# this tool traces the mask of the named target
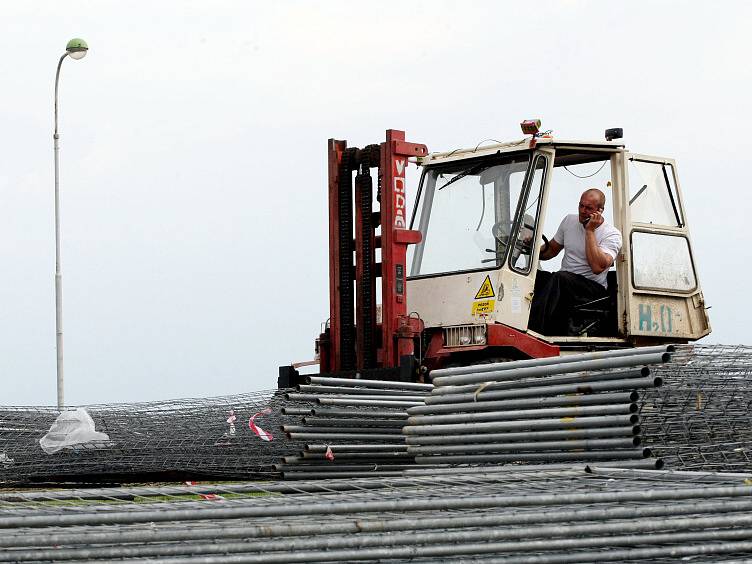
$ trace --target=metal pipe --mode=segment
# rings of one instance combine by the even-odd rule
[[[652,458],[644,459],[591,462],[578,461],[566,462],[541,462],[529,464],[503,464],[491,466],[483,463],[478,463],[470,465],[454,466],[431,466],[431,476],[439,479],[444,476],[451,476],[455,482],[461,475],[465,480],[469,478],[480,481],[497,481],[502,478],[505,482],[518,479],[524,482],[533,477],[546,477],[554,475],[560,479],[562,472],[571,473],[572,480],[580,477],[581,472],[592,473],[592,468],[598,468],[601,472],[633,470],[654,471],[663,469],[663,460]],[[404,476],[418,478],[426,473],[416,465],[416,468],[404,470]]]
[[[365,395],[381,397],[396,397],[409,396],[413,397],[417,395],[415,391],[403,390],[397,390],[373,388],[362,388],[338,386],[299,385],[295,388],[302,393],[308,393],[321,395],[324,394],[335,394],[344,396],[355,395]]]
[[[473,402],[465,402],[457,404],[439,404],[421,405],[409,408],[406,414],[413,415],[432,415],[446,413],[485,411],[504,409],[518,409],[586,405],[603,405],[621,403],[633,403],[639,399],[639,393],[635,391],[623,392],[584,394],[556,396]]]
[[[418,401],[385,401],[354,399],[343,399],[319,398],[318,403],[322,405],[339,406],[353,406],[376,407],[391,407],[403,409],[417,405],[422,405],[424,401],[423,397]]]
[[[649,448],[638,449],[603,451],[563,452],[540,452],[505,454],[459,455],[438,455],[434,456],[418,455],[414,458],[417,464],[459,464],[482,463],[503,463],[521,461],[542,461],[540,462],[573,460],[582,461],[604,461],[649,458],[652,454]]]
[[[642,347],[626,349],[620,349],[574,354],[555,357],[540,358],[480,365],[473,365],[433,370],[431,374],[433,378],[487,372],[493,372],[499,370],[513,370],[524,368],[565,364],[575,362],[657,353],[673,352],[677,349],[671,345],[659,345],[661,346]]]
[[[407,454],[414,455],[424,455],[464,453],[526,452],[539,451],[564,451],[577,450],[590,451],[610,448],[623,449],[633,448],[641,445],[641,438],[636,436],[624,438],[552,441],[526,442],[470,444],[458,445],[409,445]]]
[[[359,386],[374,388],[402,390],[421,391],[430,392],[433,388],[432,384],[421,383],[399,382],[378,380],[356,379],[324,377],[311,375],[306,377],[306,381],[311,384],[315,384],[335,386],[350,386],[354,387]]]
[[[743,552],[752,550],[752,541],[731,541],[722,543],[678,546],[661,546],[650,548],[611,550],[607,551],[575,552],[568,551],[562,554],[548,554],[537,556],[527,556],[519,554],[526,551],[561,550],[582,547],[607,547],[611,539],[625,546],[649,543],[652,538],[657,542],[671,542],[672,538],[679,542],[694,540],[691,533],[677,534],[596,538],[588,537],[580,539],[557,539],[534,541],[502,542],[457,542],[450,544],[433,544],[414,546],[392,546],[334,550],[308,551],[300,550],[292,552],[175,558],[161,558],[156,561],[143,561],[176,564],[213,564],[313,562],[404,559],[436,557],[456,559],[460,555],[511,553],[507,558],[495,557],[492,562],[522,563],[626,561],[640,557],[681,556]],[[698,535],[697,540],[739,539],[750,531],[733,531],[703,531],[703,535]]]
[[[387,403],[390,405],[395,404],[399,404],[407,402],[416,403],[422,402],[425,396],[420,395],[388,396],[382,394],[376,395],[340,394],[320,394],[286,393],[285,398],[292,401],[307,401],[323,403],[324,398],[328,401],[338,400],[342,402],[341,405],[376,405],[378,404],[362,403],[369,401]],[[396,398],[391,400],[386,400],[385,397]],[[350,402],[360,402],[356,404]]]
[[[654,458],[650,459],[647,459],[631,461],[612,461],[601,463],[597,463],[599,467],[607,469],[632,469],[655,470],[661,470],[664,466],[664,461],[660,458]],[[592,464],[585,467],[586,471],[590,471]]]
[[[54,212],[55,234],[55,273],[54,280],[55,284],[56,324],[56,361],[57,397],[57,408],[61,410],[64,406],[64,378],[63,355],[63,335],[62,292],[60,218],[59,161],[58,103],[59,80],[62,63],[69,53],[67,51],[61,57],[57,66],[54,90],[54,129],[53,138],[54,160]]]
[[[336,452],[332,451],[336,456],[338,461],[343,460],[368,459],[381,464],[389,464],[398,460],[411,457],[412,455],[406,451],[397,451],[391,450],[389,451],[379,451],[357,452],[340,451]],[[325,453],[305,451],[302,454],[304,460],[328,460]]]
[[[340,462],[333,463],[319,464],[312,460],[300,458],[297,462],[282,462],[274,465],[276,472],[312,472],[316,473],[323,472],[337,474],[336,479],[340,481],[345,481],[354,479],[353,472],[369,472],[363,478],[362,483],[373,478],[372,471],[383,470],[406,472],[408,470],[421,470],[425,473],[433,470],[436,466],[429,464],[415,464],[413,459],[395,459],[390,461],[377,458],[367,462],[363,460],[349,460],[347,465]],[[403,474],[392,478],[405,478]],[[357,462],[362,468],[354,468]],[[359,491],[356,486],[352,491]],[[379,489],[377,488],[365,488],[369,489]],[[315,481],[315,477],[310,479]]]
[[[621,380],[611,380],[549,386],[536,386],[511,390],[487,391],[481,390],[475,393],[450,394],[439,396],[428,396],[425,401],[426,404],[437,404],[471,402],[475,400],[486,400],[552,396],[563,394],[583,393],[587,394],[604,391],[633,390],[641,388],[660,387],[663,383],[663,379],[659,376],[652,376],[645,378],[636,378]]]
[[[288,470],[281,472],[283,479],[288,480],[326,480],[342,478],[344,475],[329,471],[303,472]],[[400,471],[393,471],[380,469],[368,472],[362,472],[354,471],[347,474],[348,479],[353,478],[378,477],[382,478],[395,477],[399,477],[404,474]]]
[[[325,471],[331,473],[336,473],[341,478],[343,474],[350,476],[350,472],[370,472],[382,469],[392,471],[403,470],[416,467],[415,465],[404,460],[396,460],[392,463],[387,463],[379,458],[370,462],[364,461],[351,461],[346,464],[329,464],[325,467],[318,465],[303,464],[285,465],[281,467],[281,471],[306,472],[318,472]],[[310,460],[306,460],[305,463],[310,463]],[[313,456],[313,452],[308,454]]]
[[[284,394],[284,398],[289,401],[295,401],[316,402],[319,396],[312,394],[304,394],[293,392],[289,392]]]
[[[407,411],[391,410],[373,410],[351,409],[330,408],[315,406],[312,415],[318,416],[339,417],[375,418],[398,418],[405,419],[409,416]]]
[[[587,406],[557,407],[551,408],[498,411],[471,413],[456,413],[436,415],[423,415],[410,417],[407,422],[407,426],[436,425],[462,423],[524,419],[576,417],[595,415],[618,415],[638,412],[638,405],[634,403],[625,403],[623,404],[614,404]]]
[[[393,441],[397,435],[393,434],[378,434],[356,433],[344,433],[340,432],[324,433],[298,432],[287,433],[287,437],[292,440],[299,441],[345,441],[350,440],[361,441],[365,440],[384,441]]]
[[[637,425],[598,428],[568,429],[544,431],[531,431],[483,434],[470,437],[462,434],[440,435],[406,435],[405,440],[408,445],[431,445],[481,443],[492,442],[540,441],[559,440],[575,440],[614,437],[627,437],[639,435],[641,428]]]
[[[364,427],[349,426],[335,427],[318,427],[303,425],[283,425],[282,429],[286,434],[297,433],[341,433],[343,432],[365,434],[378,434],[398,436],[402,435],[401,427],[396,428]]]
[[[523,559],[517,558],[513,560],[516,564],[562,564],[574,562],[602,562],[609,561],[622,562],[640,559],[652,561],[664,557],[675,560],[681,557],[687,557],[716,554],[729,554],[752,551],[752,542],[740,541],[698,545],[677,545],[648,548],[612,550],[605,552],[601,550],[596,551],[551,555],[544,557],[538,557],[528,556]]]
[[[563,374],[556,374],[504,381],[494,381],[477,384],[453,385],[436,387],[431,396],[464,393],[462,392],[475,393],[481,385],[484,390],[518,389],[533,386],[551,386],[560,384],[638,378],[645,378],[651,374],[650,368],[646,366],[631,368],[608,371],[580,372]]]
[[[619,426],[634,425],[638,423],[639,417],[636,413],[631,415],[609,416],[597,416],[560,419],[561,418],[478,423],[468,424],[459,424],[415,426],[407,426],[403,428],[403,433],[409,435],[429,435],[458,433],[468,436],[479,433],[522,430],[529,429],[545,430],[562,428],[566,429],[595,428],[610,426]]]
[[[388,452],[407,451],[407,444],[349,444],[339,445],[335,444],[331,445],[321,444],[307,444],[303,446],[305,450],[311,452],[324,453],[329,450],[336,454],[342,452],[375,452],[373,453]]]
[[[676,478],[707,482],[708,480],[716,482],[719,481],[727,482],[730,480],[752,483],[752,473],[707,472],[673,470],[665,470],[661,472],[647,472],[631,469],[620,470],[615,474],[620,477],[635,479],[647,479],[654,480],[657,478],[669,479]],[[598,466],[592,466],[587,469],[591,473],[596,474],[605,469]],[[613,469],[607,468],[609,474],[614,475]]]
[[[339,427],[346,426],[349,430],[355,422],[360,426],[367,427],[390,428],[401,428],[404,424],[404,419],[394,419],[390,420],[384,419],[370,419],[364,418],[359,420],[335,418],[325,418],[312,416],[314,417],[303,417],[303,424],[326,427]]]
[[[606,358],[594,360],[589,360],[544,366],[532,366],[527,368],[505,369],[477,373],[471,373],[454,376],[441,376],[433,379],[434,385],[438,386],[480,383],[491,381],[501,381],[514,380],[531,377],[589,371],[631,367],[640,365],[664,363],[670,359],[670,353],[651,353],[620,357]]]
[[[298,416],[313,415],[313,409],[309,408],[282,407],[281,412],[283,415]]]

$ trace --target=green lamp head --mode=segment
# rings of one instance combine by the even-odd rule
[[[86,54],[88,50],[88,46],[86,42],[82,39],[78,38],[74,38],[69,41],[66,46],[66,51],[70,57],[77,60],[83,58]]]

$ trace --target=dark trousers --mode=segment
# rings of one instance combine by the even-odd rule
[[[562,271],[551,273],[544,271],[538,271],[536,278],[534,294],[528,326],[532,330],[544,335],[555,336],[568,335],[568,323],[573,307],[604,296],[608,293],[602,285],[583,276],[569,272]]]

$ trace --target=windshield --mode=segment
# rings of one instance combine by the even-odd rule
[[[652,162],[630,158],[629,162],[630,206],[632,221],[676,227],[683,227],[683,222],[674,177],[674,169],[670,163]]]
[[[433,274],[495,267],[501,264],[505,257],[530,157],[525,153],[473,162],[462,161],[429,168],[424,172],[411,228],[420,230],[423,236],[421,243],[414,248],[411,276]]]

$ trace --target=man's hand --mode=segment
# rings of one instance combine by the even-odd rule
[[[584,225],[585,231],[585,245],[586,257],[592,272],[597,275],[608,269],[613,263],[613,257],[599,248],[596,240],[595,231],[598,227],[604,223],[604,218],[600,212],[595,212],[590,215],[589,221]]]
[[[587,231],[594,232],[598,227],[604,223],[604,219],[601,213],[598,211],[590,214],[590,218],[588,222],[584,226]]]

